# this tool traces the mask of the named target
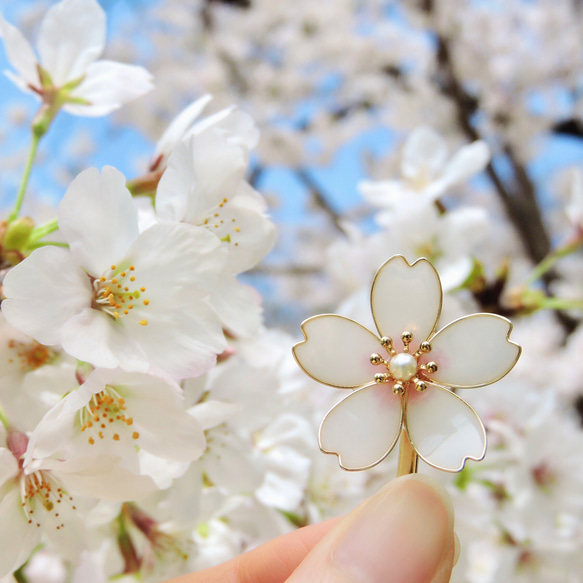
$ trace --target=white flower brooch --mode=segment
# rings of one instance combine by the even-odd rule
[[[319,437],[320,449],[325,453],[337,455],[341,467],[346,470],[361,470],[371,468],[386,458],[402,435],[399,475],[417,471],[417,458],[438,469],[453,472],[461,471],[467,459],[482,460],[486,450],[486,434],[482,423],[473,409],[451,390],[489,386],[503,377],[515,366],[522,348],[508,338],[513,328],[510,321],[498,315],[482,313],[462,317],[435,332],[441,312],[443,293],[438,273],[429,261],[423,257],[410,265],[403,256],[396,255],[384,263],[376,273],[371,290],[372,314],[380,337],[353,320],[338,315],[326,314],[310,317],[301,326],[306,339],[293,347],[296,360],[306,373],[319,382],[333,387],[354,390],[327,413],[320,426]]]

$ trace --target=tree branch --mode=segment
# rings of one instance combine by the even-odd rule
[[[329,217],[334,226],[340,232],[344,234],[344,231],[341,226],[342,217],[329,203],[320,188],[305,168],[296,168],[295,173],[297,177],[310,193],[317,204]]]

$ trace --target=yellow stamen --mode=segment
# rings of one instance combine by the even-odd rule
[[[139,321],[140,325],[145,326],[149,323],[148,322],[146,319],[143,319]]]

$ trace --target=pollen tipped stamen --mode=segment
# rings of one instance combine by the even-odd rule
[[[98,309],[109,315],[113,319],[120,321],[126,316],[129,316],[129,311],[135,306],[126,304],[130,301],[141,298],[142,294],[147,291],[145,286],[136,287],[135,266],[131,265],[125,270],[116,272],[117,267],[113,264],[111,271],[97,279],[93,279],[94,297],[92,305],[94,309]],[[146,320],[142,318],[137,320],[131,317],[131,321],[145,325]],[[147,298],[142,298],[142,305],[147,307],[151,301]]]

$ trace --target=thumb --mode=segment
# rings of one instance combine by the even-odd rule
[[[374,496],[360,505],[348,515],[314,547],[287,581],[287,583],[404,583],[445,583],[449,581],[454,563],[455,550],[453,509],[449,497],[441,485],[429,477],[416,474],[397,478]]]

